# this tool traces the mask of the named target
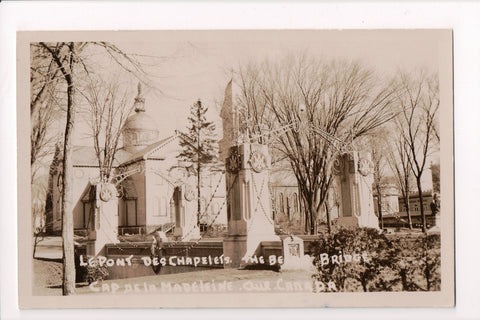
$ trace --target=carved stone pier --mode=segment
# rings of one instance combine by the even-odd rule
[[[240,145],[231,147],[226,162],[227,213],[228,225],[228,236],[224,240],[224,256],[230,258],[231,263],[224,267],[241,267],[247,264],[244,257],[254,256],[262,241],[280,241],[279,237],[274,233],[274,222],[272,216],[270,193],[268,189],[270,160],[267,145],[245,143]]]

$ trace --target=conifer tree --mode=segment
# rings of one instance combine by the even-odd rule
[[[210,164],[214,163],[217,159],[217,140],[215,136],[215,123],[206,120],[206,115],[208,108],[204,106],[199,99],[197,102],[192,105],[188,119],[189,123],[188,132],[185,133],[181,132],[179,133],[182,152],[176,157],[191,163],[195,170],[197,177],[197,225],[200,225],[201,205],[201,170]]]

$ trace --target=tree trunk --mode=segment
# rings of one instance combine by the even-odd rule
[[[63,295],[70,295],[75,293],[75,271],[74,254],[73,209],[73,188],[72,184],[73,168],[71,161],[72,155],[72,136],[74,127],[75,111],[75,107],[74,96],[75,92],[72,74],[70,76],[67,81],[67,120],[65,132],[63,166],[62,218],[63,259]]]
[[[305,230],[305,234],[311,234],[311,228],[310,230],[311,222],[310,224],[311,216],[311,206],[309,202],[302,196],[302,201],[304,208],[304,218],[305,218],[304,222]]]
[[[72,139],[76,109],[75,100],[74,66],[76,57],[75,48],[75,43],[71,42],[67,44],[69,51],[68,60],[63,61],[58,55],[58,51],[54,51],[44,43],[40,42],[42,46],[49,51],[52,57],[62,73],[67,85],[67,107],[66,124],[64,138],[64,142],[62,182],[62,204],[61,208],[62,216],[62,236],[63,270],[62,295],[69,295],[74,294],[75,290],[75,272],[74,249],[73,214],[73,191],[72,180],[73,176],[72,155]]]
[[[310,215],[307,209],[307,206],[303,206],[305,207],[304,213],[305,212],[304,216],[304,220],[305,232],[306,234],[310,234],[310,230],[309,226],[310,224],[309,220]]]
[[[402,268],[399,273],[401,278],[402,286],[402,290],[405,291],[409,291],[409,289],[407,277],[407,272],[406,268]]]
[[[409,195],[408,190],[405,197],[405,203],[408,220],[409,228],[411,230],[413,229],[411,216],[409,204]]]
[[[380,228],[382,231],[384,227],[383,222],[382,205],[381,201],[382,201],[381,191],[378,184],[377,185],[376,187],[377,191],[377,205]]]
[[[417,185],[419,194],[420,208],[421,212],[422,228],[422,232],[426,232],[426,222],[425,211],[423,205],[423,196],[422,192],[421,183],[420,177],[417,177]]]
[[[428,236],[426,235],[424,239],[425,245],[425,276],[427,284],[427,291],[430,291],[431,287],[431,279],[430,270],[430,266],[428,262]]]
[[[367,281],[364,279],[363,278],[361,282],[362,286],[364,292],[368,292]]]
[[[316,211],[314,202],[313,200],[311,204],[311,208],[310,229],[310,233],[311,235],[315,235],[317,232],[317,224]]]
[[[197,178],[197,225],[200,229],[200,221],[201,203],[201,174],[200,169],[201,171],[201,165],[199,161],[197,167],[198,167]]]
[[[328,205],[328,203],[327,203],[326,202],[325,207],[327,223],[328,233],[331,234],[331,226],[330,211]],[[328,202],[328,199],[327,201]]]

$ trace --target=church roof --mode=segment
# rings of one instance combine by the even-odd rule
[[[118,149],[115,156],[114,167],[127,164],[143,159],[147,159],[153,153],[159,149],[172,141],[178,136],[173,135],[158,141],[133,154],[129,152],[124,149]],[[98,162],[95,151],[94,147],[90,146],[74,146],[73,149],[72,160],[73,158],[73,166],[82,167],[98,167]]]
[[[296,187],[297,185],[297,181],[295,176],[291,170],[287,169],[272,169],[270,172],[270,183],[275,186],[291,186]]]
[[[72,157],[74,166],[98,167],[98,162],[95,151],[94,147],[90,146],[73,146],[73,152]],[[116,153],[115,160],[113,165],[116,166],[123,162],[131,156],[131,154],[123,149],[119,149]]]
[[[164,139],[158,141],[135,153],[133,155],[131,154],[129,158],[125,159],[121,164],[122,165],[127,165],[127,164],[135,162],[139,160],[144,160],[149,158],[147,157],[160,148],[166,145],[172,141],[177,137],[175,134]]]

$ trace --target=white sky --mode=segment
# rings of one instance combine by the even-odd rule
[[[186,32],[182,31],[129,33],[127,41],[125,34],[118,34],[109,39],[119,47],[129,53],[161,57],[161,59],[146,59],[148,64],[147,71],[155,77],[151,85],[162,92],[145,89],[146,109],[158,124],[161,138],[170,135],[177,127],[183,131],[190,106],[199,98],[209,107],[211,119],[217,121],[217,129],[220,135],[221,125],[218,114],[225,86],[231,77],[231,69],[251,61],[274,60],[287,54],[306,53],[318,57],[358,60],[375,69],[379,75],[389,77],[398,69],[413,68],[418,67],[436,71],[438,58],[438,31],[392,31],[268,31],[264,32],[252,31],[229,31],[212,32],[206,31]],[[73,142],[77,144],[89,145],[91,141],[84,137],[85,128],[80,122]],[[129,82],[133,96],[137,85],[130,78]]]

